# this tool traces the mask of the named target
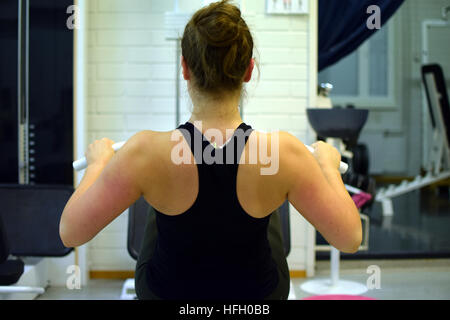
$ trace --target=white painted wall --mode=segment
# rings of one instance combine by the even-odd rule
[[[175,44],[164,39],[164,11],[173,11],[173,2],[156,0],[89,0],[88,89],[88,141],[108,137],[116,141],[127,139],[139,130],[172,130],[175,125]],[[308,143],[307,120],[305,114],[306,107],[314,103],[316,87],[317,67],[317,9],[315,1],[311,1],[311,15],[293,16],[265,16],[265,1],[245,0],[240,5],[253,32],[261,66],[261,77],[258,84],[255,79],[248,85],[248,98],[244,106],[244,120],[259,130],[285,130],[294,134],[302,140]],[[90,270],[134,270],[135,262],[129,257],[126,247],[127,223],[127,211],[89,243],[88,258]],[[302,217],[292,209],[292,250],[288,260],[290,268],[294,270],[307,270],[311,275],[314,263],[312,248],[314,233]],[[182,101],[182,122],[189,119],[189,102],[186,86],[183,80],[181,89]],[[180,0],[180,10],[192,12],[200,7],[201,1]]]

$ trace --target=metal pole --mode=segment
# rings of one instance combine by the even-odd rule
[[[333,286],[337,286],[339,282],[339,263],[340,253],[336,248],[332,247],[331,250],[331,285]]]
[[[88,89],[87,68],[87,57],[88,45],[87,41],[88,23],[88,0],[77,0],[73,3],[77,6],[76,9],[75,21],[77,27],[73,29],[74,35],[74,131],[74,154],[76,158],[83,157],[88,144],[87,135],[87,93]],[[87,260],[89,248],[87,244],[82,246],[75,248],[74,264],[80,267],[81,277],[81,285],[86,286],[89,280],[89,268]],[[79,184],[83,175],[76,171],[74,173],[74,188]]]
[[[19,184],[29,184],[29,131],[28,133],[29,115],[28,101],[29,93],[29,68],[28,64],[29,60],[29,0],[19,0],[18,13],[18,97],[18,159],[19,163],[18,170],[18,178]]]
[[[180,80],[181,60],[180,62],[181,56],[181,39],[178,38],[175,42],[176,44],[176,125],[174,126],[178,127],[180,124]]]
[[[45,293],[45,289],[44,288],[36,287],[29,287],[9,286],[3,286],[1,287],[0,288],[0,294],[4,294],[21,293],[32,293],[41,294]]]

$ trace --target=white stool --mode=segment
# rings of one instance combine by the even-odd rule
[[[333,294],[356,295],[364,294],[368,290],[367,286],[356,282],[343,280],[339,280],[340,252],[335,248],[328,245],[320,245],[316,246],[316,250],[321,251],[330,250],[331,257],[330,258],[330,279],[318,279],[307,281],[300,286],[302,290],[309,293],[319,295]],[[370,222],[369,217],[360,213],[361,219],[365,221],[365,232],[363,244],[358,248],[361,250],[368,250],[369,232],[369,226]]]
[[[137,299],[137,297],[135,289],[135,279],[127,279],[124,284],[122,288],[121,297],[120,295],[120,300],[133,300]]]
[[[339,262],[340,252],[332,246],[331,249],[331,279],[323,279],[311,280],[306,282],[301,285],[301,289],[306,292],[318,295],[335,294],[358,295],[362,294],[368,291],[367,286],[361,284],[356,282],[341,280],[339,278]]]

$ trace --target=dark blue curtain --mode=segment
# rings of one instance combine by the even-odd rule
[[[367,26],[367,21],[371,14],[367,12],[367,8],[372,5],[376,5],[380,8],[381,18],[381,25],[384,25],[402,4],[405,0],[319,0],[319,71],[320,71],[334,64],[357,49],[366,40],[378,30],[376,29],[371,30]]]

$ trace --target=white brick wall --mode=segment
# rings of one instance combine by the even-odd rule
[[[88,116],[90,141],[106,136],[116,141],[127,139],[139,130],[172,130],[175,125],[175,44],[164,39],[164,12],[173,10],[173,1],[151,0],[89,0],[89,46],[88,50],[89,66],[89,105]],[[298,16],[266,16],[264,1],[244,0],[241,5],[254,36],[257,49],[256,56],[260,60],[261,74],[260,82],[256,83],[257,74],[247,87],[248,97],[244,105],[244,120],[259,130],[286,130],[305,140],[307,136],[307,121],[304,111],[310,102],[311,76],[315,64],[308,63],[317,54],[315,46],[311,46],[311,37],[316,37],[316,30],[310,31],[310,19],[308,15]],[[89,244],[90,270],[133,270],[135,264],[126,251],[127,212],[106,228]],[[305,270],[307,253],[306,224],[299,214],[292,212],[292,250],[289,260],[290,269]],[[188,120],[190,103],[184,81],[181,86],[183,121]],[[180,0],[180,8],[188,8],[192,11],[200,5],[200,1]]]

